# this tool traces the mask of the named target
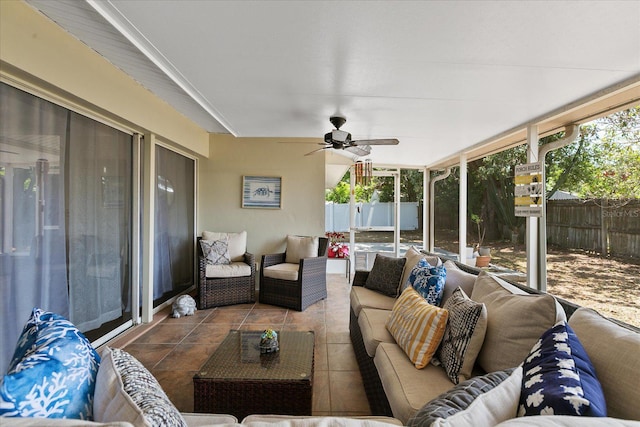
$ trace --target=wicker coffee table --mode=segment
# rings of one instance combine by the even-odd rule
[[[270,354],[260,354],[259,345],[261,331],[250,331],[232,330],[194,377],[194,411],[199,412],[232,414],[240,420],[251,414],[268,414],[311,415],[314,359],[314,332],[284,331],[279,333],[280,351]]]

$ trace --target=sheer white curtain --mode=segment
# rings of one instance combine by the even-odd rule
[[[38,307],[68,316],[68,306],[64,206],[65,154],[68,125],[68,115],[65,109],[4,84],[0,82],[0,177],[2,181],[1,217],[2,239],[0,246],[1,269],[0,274],[0,368],[4,373],[12,356],[17,339],[33,308]]]
[[[156,229],[154,271],[154,298],[156,305],[194,284],[194,257],[193,252],[194,230],[194,208],[195,188],[194,183],[195,161],[171,150],[158,146],[156,150],[156,201],[155,224]]]
[[[131,136],[75,113],[71,113],[70,123],[69,174],[68,190],[69,194],[68,225],[70,320],[82,331],[92,330],[123,315],[123,310],[128,306],[126,261],[130,240],[130,218],[132,140]]]
[[[74,323],[91,339],[95,339],[130,319],[130,253],[131,237],[132,136],[0,82],[0,178],[2,182],[0,204],[0,310],[0,369],[6,370],[22,328],[33,308],[37,307],[63,315]]]

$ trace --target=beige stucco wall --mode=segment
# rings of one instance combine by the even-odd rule
[[[143,133],[148,130],[166,141],[177,144],[200,155],[208,156],[209,137],[207,132],[179,113],[91,49],[67,33],[57,25],[22,1],[12,0],[1,0],[0,5],[0,69],[4,81],[32,84],[45,93],[64,100],[66,104],[73,104],[105,116],[134,131]]]
[[[248,250],[256,255],[257,260],[262,254],[283,251],[286,234],[324,236],[324,190],[325,176],[323,155],[303,156],[315,147],[311,143],[282,143],[282,139],[266,138],[236,138],[226,135],[210,135],[210,159],[199,159],[198,216],[198,231],[248,231]],[[241,208],[242,179],[244,175],[261,176],[282,176],[282,187],[281,191],[282,209]]]

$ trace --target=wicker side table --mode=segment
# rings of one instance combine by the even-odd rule
[[[311,415],[314,359],[314,332],[284,331],[279,333],[280,350],[276,353],[260,355],[259,346],[261,331],[248,331],[232,330],[194,377],[194,412],[232,414],[240,420],[251,414],[266,414]]]

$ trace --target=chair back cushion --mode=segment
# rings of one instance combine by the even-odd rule
[[[246,253],[247,243],[247,235],[246,231],[229,233],[225,232],[219,232],[203,231],[202,236],[202,240],[219,240],[228,235],[228,249],[231,262],[244,261],[244,254]]]
[[[285,262],[298,264],[301,259],[318,256],[318,252],[319,242],[318,237],[311,237],[288,235],[287,238]]]

